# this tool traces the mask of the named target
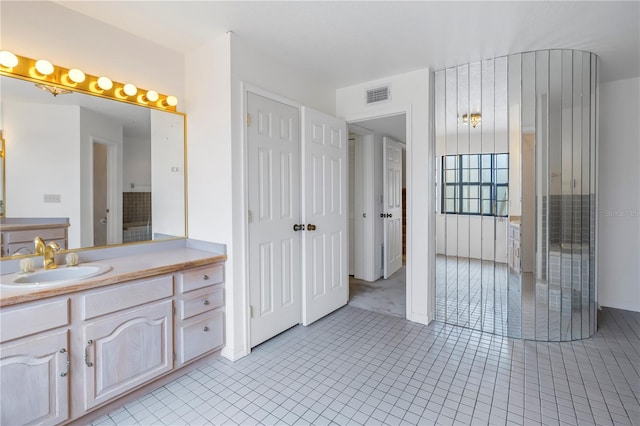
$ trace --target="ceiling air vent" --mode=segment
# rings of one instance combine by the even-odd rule
[[[369,104],[390,100],[390,90],[389,86],[383,86],[381,87],[374,88],[366,91],[366,103]]]

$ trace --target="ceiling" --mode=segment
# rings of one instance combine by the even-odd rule
[[[600,55],[603,82],[640,76],[640,1],[585,2],[581,1],[553,2],[535,1],[531,2],[383,1],[279,1],[116,1],[55,1],[66,7],[178,52],[185,53],[231,30],[248,45],[333,87],[338,88],[426,67],[438,69],[524,51],[553,48],[566,48],[587,50]]]
[[[151,136],[151,128],[150,109],[141,106],[115,101],[109,99],[76,92],[54,96],[46,91],[36,88],[34,83],[19,79],[0,76],[0,92],[2,101],[11,101],[52,105],[73,105],[82,107],[108,117],[123,126],[123,136],[133,138],[149,140]]]
[[[353,122],[356,125],[380,134],[384,136],[387,136],[399,142],[406,143],[406,115],[404,113],[372,119]]]

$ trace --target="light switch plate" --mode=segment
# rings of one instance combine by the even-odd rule
[[[61,195],[59,194],[44,194],[44,202],[47,203],[60,203],[61,201]]]

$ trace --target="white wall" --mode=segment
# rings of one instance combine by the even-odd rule
[[[70,68],[79,67],[86,73],[93,75],[105,75],[118,82],[132,83],[140,88],[153,89],[161,93],[176,95],[181,103],[184,97],[184,57],[180,54],[81,14],[48,1],[3,1],[0,6],[0,49],[12,50],[16,54],[32,58],[46,58],[54,64]],[[124,18],[122,19],[144,19],[144,17]]]
[[[261,88],[269,92],[332,115],[334,114],[335,96],[335,89],[321,84],[308,76],[300,70],[285,67],[278,61],[252,49],[245,44],[239,36],[229,33],[231,61],[231,111],[231,183],[230,187],[232,194],[232,242],[227,243],[232,262],[227,264],[227,270],[233,268],[234,281],[227,281],[227,289],[231,285],[236,296],[231,304],[226,304],[227,337],[232,327],[237,337],[233,346],[225,348],[223,355],[232,359],[248,354],[249,348],[248,322],[249,316],[248,308],[249,304],[247,268],[246,260],[247,246],[246,220],[247,204],[245,145],[244,88],[248,86]]]
[[[601,84],[599,92],[599,108],[600,120],[599,143],[598,220],[597,248],[598,252],[598,301],[600,305],[635,311],[640,311],[640,207],[640,99],[640,77]]]
[[[431,77],[428,68],[377,80],[363,83],[336,90],[336,114],[350,122],[399,113],[406,112],[407,116],[407,268],[407,319],[425,324],[433,319],[433,298],[432,293],[434,266],[434,234],[433,223],[429,221],[429,212],[433,210],[433,202],[427,190],[433,183],[432,159],[433,155],[430,115],[430,83]],[[365,89],[385,84],[391,84],[391,100],[379,105],[369,106],[365,104]]]
[[[232,248],[233,236],[231,225],[233,221],[232,198],[231,135],[231,97],[230,82],[231,62],[229,34],[203,45],[186,55],[186,107],[189,114],[187,122],[188,146],[188,234],[190,238],[227,244],[227,252]],[[242,325],[243,317],[236,320],[234,306],[238,297],[235,289],[234,268],[235,257],[230,254],[225,267],[226,340],[225,353],[227,357],[232,358],[238,343],[242,336],[234,331],[238,324]]]
[[[186,55],[186,100],[189,117],[188,123],[189,237],[226,244],[228,255],[225,271],[226,290],[226,346],[222,353],[227,358],[236,359],[249,353],[248,324],[248,301],[245,252],[246,248],[246,192],[244,150],[244,84],[260,88],[328,113],[333,113],[335,90],[320,85],[300,71],[286,68],[277,61],[250,49],[234,34],[228,33]]]
[[[151,138],[143,138],[129,137],[125,134],[123,141],[123,167],[122,192],[150,192],[151,188],[151,165],[150,161],[151,155]],[[134,185],[133,189],[130,184]]]
[[[80,193],[80,114],[78,106],[61,106],[16,102],[3,102],[2,115],[0,123],[6,143],[6,213],[6,217],[34,217],[34,212],[39,212],[38,217],[60,217],[69,218],[68,241],[70,248],[79,247],[81,242]],[[44,203],[44,194],[58,194],[61,198],[61,203]]]
[[[185,166],[183,139],[184,139],[184,117],[176,114],[169,114],[161,111],[151,110],[151,157],[152,221],[153,235],[159,234],[165,236],[185,236],[185,204],[183,198],[178,195],[183,193],[185,185],[184,165]]]

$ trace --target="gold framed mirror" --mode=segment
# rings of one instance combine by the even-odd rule
[[[3,135],[2,130],[0,130],[0,180],[1,178],[0,185],[1,189],[0,190],[0,218],[4,218],[5,214],[4,215],[5,209],[5,141]]]
[[[147,105],[139,95],[132,101],[113,96],[65,86],[66,93],[55,93],[49,89],[63,87],[45,80],[47,88],[37,87],[38,79],[14,74],[0,65],[0,127],[3,136],[2,177],[2,233],[11,232],[19,224],[68,221],[66,249],[73,250],[187,237],[186,210],[186,115],[170,108]],[[30,254],[32,247],[9,246],[7,238],[3,238],[2,257]],[[61,70],[57,78],[63,79],[65,75]],[[168,99],[166,95],[159,95],[159,99]],[[125,87],[114,82],[114,87]]]

